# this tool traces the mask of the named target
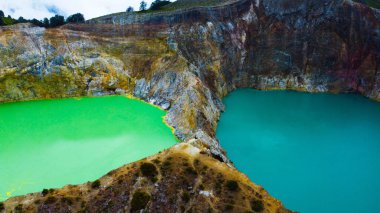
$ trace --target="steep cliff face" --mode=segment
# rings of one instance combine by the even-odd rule
[[[20,100],[88,95],[100,95],[128,93],[168,110],[167,122],[174,127],[178,138],[191,144],[220,161],[230,162],[215,137],[215,132],[220,113],[223,109],[222,98],[235,88],[248,87],[263,89],[287,89],[314,92],[356,92],[375,100],[380,100],[380,12],[361,4],[340,0],[327,1],[313,0],[306,1],[296,0],[241,0],[228,1],[214,7],[199,7],[170,12],[138,15],[115,14],[92,20],[82,25],[67,25],[59,29],[46,29],[23,25],[0,29],[0,102],[16,101]]]
[[[213,138],[219,111],[224,108],[220,103],[221,98],[233,89],[241,87],[251,87],[261,89],[288,89],[312,92],[356,92],[376,100],[380,99],[379,68],[380,58],[379,12],[366,6],[348,1],[254,1],[245,0],[233,2],[227,6],[208,8],[203,7],[167,13],[150,14],[148,19],[134,18],[135,23],[166,26],[169,46],[189,63],[190,72],[200,83],[188,93],[182,93],[181,102],[175,102],[178,106],[169,112],[170,123],[177,128],[177,135],[181,138],[189,137],[201,129]],[[151,92],[136,95],[145,99],[157,98],[156,89],[146,86],[159,84],[161,78],[157,77],[148,82],[139,81],[140,87]],[[201,100],[200,96],[208,98],[208,109],[198,106],[190,106],[197,111],[185,110],[188,114],[181,115],[180,111],[191,105],[196,105],[196,101],[186,102],[182,99]],[[129,21],[120,16],[116,16],[111,19],[95,20],[104,23],[124,25]],[[188,123],[196,123],[196,126],[177,125],[184,120]],[[192,120],[183,116],[191,116]]]

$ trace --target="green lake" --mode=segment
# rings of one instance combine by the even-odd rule
[[[222,115],[217,131],[217,136],[228,155],[237,168],[249,176],[251,180],[262,186],[273,196],[282,201],[287,208],[304,213],[317,213],[322,212],[369,213],[378,212],[378,206],[380,202],[380,104],[360,96],[351,94],[336,95],[328,94],[313,94],[285,91],[260,91],[248,89],[240,89],[225,98],[226,111]]]
[[[0,201],[13,196],[34,192],[38,192],[45,188],[57,188],[69,184],[80,184],[98,179],[110,171],[123,165],[155,154],[174,145],[177,141],[171,130],[163,121],[166,112],[141,101],[131,99],[121,96],[111,96],[109,97],[50,100],[0,104]]]

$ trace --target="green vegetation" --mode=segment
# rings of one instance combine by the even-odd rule
[[[251,203],[251,209],[256,212],[260,212],[264,210],[264,206],[262,201],[260,200],[253,200]]]
[[[169,10],[164,7],[171,4],[172,3],[168,0],[154,0],[148,10],[147,3],[144,1],[143,0],[140,4],[140,11],[136,12],[139,13],[143,13],[160,12]]]
[[[16,213],[20,213],[23,212],[23,208],[22,204],[18,204],[14,209],[14,210]]]
[[[72,205],[73,203],[73,199],[69,197],[62,197],[61,199],[62,203],[67,203],[65,204]]]
[[[29,20],[22,17],[22,16],[17,19],[12,18],[9,14],[6,18],[4,12],[0,10],[0,26],[7,26],[16,24],[21,23],[31,23],[37,26],[41,27],[52,28],[61,26],[67,23],[84,23],[85,21],[83,14],[79,13],[69,16],[65,21],[64,17],[60,15],[56,15],[50,18],[51,19],[45,18],[43,20],[31,19]]]
[[[145,11],[147,8],[147,3],[145,1],[141,1],[140,6],[140,11]]]
[[[191,167],[189,166],[185,168],[186,173],[190,175],[197,175],[198,174],[197,171],[196,171]]]
[[[225,207],[226,212],[227,211],[229,211],[233,210],[234,206],[231,204],[227,204]]]
[[[44,204],[48,205],[51,204],[55,203],[57,200],[57,198],[53,196],[49,196],[44,202]]]
[[[50,193],[53,193],[54,191],[54,189],[43,189],[41,193],[43,195],[41,196],[45,196],[44,197]]]
[[[85,22],[85,18],[84,18],[83,14],[79,13],[75,13],[77,14],[74,14],[68,17],[66,20],[67,23],[83,23]]]
[[[154,1],[153,1],[149,9],[152,10],[160,10],[165,6],[171,3],[170,1],[166,0],[156,0]]]
[[[151,198],[151,196],[147,193],[142,191],[138,191],[134,193],[131,203],[131,211],[134,212],[147,208],[146,207]]]
[[[93,182],[92,181],[91,188],[95,189],[99,188],[101,184],[99,180],[97,180]]]
[[[195,7],[199,7],[214,6],[222,4],[227,2],[230,0],[196,0],[188,1],[180,0],[172,2],[165,0],[155,0],[151,5],[149,9],[148,10],[145,4],[145,10],[140,7],[140,11],[138,13],[162,12],[168,11],[172,11],[181,9],[185,9]]]
[[[239,187],[237,182],[233,180],[228,180],[230,181],[227,181],[225,186],[226,186],[229,191],[236,191],[240,188]]]
[[[158,173],[157,169],[155,165],[151,163],[144,163],[140,166],[140,170],[142,174],[142,175],[147,177],[154,178]]]
[[[65,22],[64,17],[59,15],[56,15],[50,18],[50,25],[48,26],[55,28],[53,27],[57,27],[65,24]]]
[[[188,1],[178,0],[180,1],[176,1],[170,4],[165,6],[164,9],[169,10],[173,10],[184,9],[194,7],[213,6],[219,5],[225,3],[229,1],[230,0],[196,0]]]
[[[42,196],[46,196],[49,192],[49,190],[47,189],[43,189],[42,192]]]
[[[190,200],[190,194],[187,192],[183,192],[182,195],[182,201],[186,203],[188,203]]]
[[[134,12],[134,8],[130,6],[129,6],[126,11],[127,13],[131,13]]]
[[[4,210],[5,208],[4,204],[1,202],[0,203],[0,211]],[[0,15],[1,15],[1,14],[0,13]]]
[[[7,17],[2,17],[0,22],[1,26],[13,25],[13,24],[17,23],[17,20],[13,19],[13,18],[9,16]]]

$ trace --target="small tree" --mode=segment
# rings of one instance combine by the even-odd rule
[[[44,18],[43,23],[44,27],[47,28],[50,26],[49,21],[49,19],[48,18]]]
[[[37,26],[42,27],[44,26],[43,22],[40,22],[42,21],[35,19],[30,20],[31,23]]]
[[[62,25],[66,23],[65,22],[64,17],[59,15],[56,15],[50,18],[50,25],[48,26],[53,27],[57,27]]]
[[[3,20],[4,16],[5,16],[3,11],[1,9],[0,12],[0,26],[4,26],[5,24]]]
[[[131,13],[134,12],[134,8],[130,6],[129,6],[126,11],[127,13]]]
[[[20,16],[17,21],[19,23],[25,23],[28,21],[25,19],[21,16]]]
[[[83,14],[79,13],[75,13],[77,14],[72,15],[67,18],[66,22],[71,23],[83,23],[85,22],[85,18],[84,18]]]
[[[145,209],[151,198],[151,196],[147,193],[143,191],[136,191],[133,196],[131,203],[131,211],[134,212],[142,212],[141,210]]]
[[[154,1],[153,1],[149,9],[152,10],[159,10],[166,5],[170,4],[171,2],[167,0],[156,0]]]
[[[140,6],[140,11],[145,11],[147,8],[147,3],[145,1],[141,1]]]

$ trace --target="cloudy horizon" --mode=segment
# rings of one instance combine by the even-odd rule
[[[66,17],[73,14],[78,13],[82,13],[87,20],[93,18],[113,13],[126,11],[129,6],[131,6],[138,11],[141,0],[122,0],[124,1],[116,0],[64,0],[66,1],[58,0],[0,0],[0,8],[5,14],[7,16],[9,15],[16,19],[21,16],[26,19],[31,19],[35,18],[41,20],[46,17],[49,18],[57,14],[62,15]],[[145,0],[149,6],[152,0]]]

